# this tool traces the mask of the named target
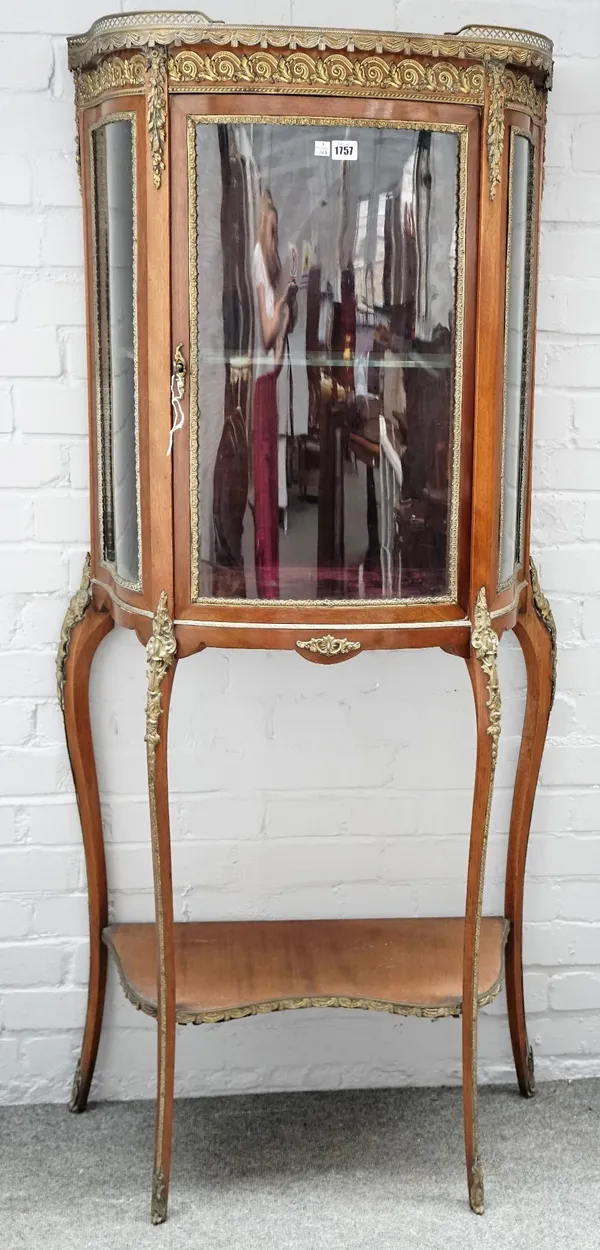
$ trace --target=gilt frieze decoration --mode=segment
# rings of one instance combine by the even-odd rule
[[[225,89],[235,83],[263,88],[271,86],[279,90],[303,90],[307,86],[338,91],[347,88],[363,93],[373,90],[426,99],[439,94],[448,100],[483,102],[484,72],[481,66],[458,67],[448,62],[438,62],[427,65],[412,59],[391,62],[378,55],[352,59],[339,53],[317,58],[300,51],[278,56],[265,50],[249,54],[242,54],[226,51],[213,54],[184,51],[170,57],[168,67],[170,84],[183,88],[193,84]]]

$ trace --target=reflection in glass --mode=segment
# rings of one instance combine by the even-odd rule
[[[122,582],[135,584],[140,580],[136,427],[135,238],[134,138],[132,119],[119,119],[96,128],[93,133],[96,199],[95,214],[97,264],[97,296],[100,359],[98,365],[102,456],[104,556]]]
[[[371,599],[445,596],[449,587],[449,537],[452,512],[455,299],[458,243],[459,135],[425,130],[239,123],[198,123],[195,127],[196,186],[195,242],[198,288],[190,316],[197,341],[197,429],[191,446],[197,445],[198,532],[194,594],[200,596],[273,599]],[[334,159],[340,140],[357,142],[357,159]]]
[[[511,580],[520,556],[522,516],[521,512],[529,386],[527,359],[527,344],[529,331],[531,229],[533,206],[533,151],[531,143],[525,136],[512,132],[510,169],[505,348],[504,435],[500,569],[500,586]]]

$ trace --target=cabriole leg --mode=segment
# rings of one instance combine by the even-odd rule
[[[148,688],[146,711],[146,742],[154,883],[158,981],[157,994],[157,1094],[154,1165],[151,1206],[152,1224],[164,1223],[167,1213],[172,1134],[174,1085],[176,1010],[172,882],[169,819],[167,759],[167,732],[170,698],[175,668],[176,640],[167,604],[167,596],[163,590],[153,621],[152,635],[146,647]]]
[[[505,914],[511,925],[506,952],[506,991],[510,1033],[516,1071],[520,1092],[526,1097],[531,1097],[535,1089],[533,1053],[528,1043],[523,988],[522,947],[524,881],[530,824],[549,717],[554,697],[556,657],[556,631],[553,616],[547,600],[540,587],[536,569],[531,560],[526,612],[519,617],[514,629],[524,655],[527,681],[527,699],[512,808],[508,846],[505,897]]]
[[[474,695],[477,725],[477,753],[466,896],[463,966],[462,1031],[463,1067],[463,1095],[465,1146],[470,1206],[478,1214],[483,1214],[484,1206],[483,1175],[479,1154],[478,1133],[477,1077],[478,978],[481,919],[486,854],[500,726],[501,705],[496,663],[498,639],[491,622],[484,588],[477,596],[471,638],[471,654],[467,662]]]
[[[107,879],[100,806],[89,711],[89,681],[92,662],[99,643],[114,626],[112,616],[91,608],[90,556],[85,561],[81,585],[71,600],[63,623],[56,662],[58,699],[63,712],[66,737],[81,823],[87,873],[90,955],[87,1010],[81,1052],[76,1068],[69,1105],[71,1112],[85,1111],[98,1050],[105,996],[107,953],[102,941],[102,932],[108,921]]]

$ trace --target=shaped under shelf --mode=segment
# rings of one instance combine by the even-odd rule
[[[432,1018],[462,1014],[463,918],[310,920],[179,923],[174,926],[177,1023],[211,1023],[274,1011],[310,1007],[341,1007],[371,1009]],[[157,944],[154,924],[115,924],[104,930],[104,940],[115,961],[126,996],[135,1006],[151,1016],[157,1016]],[[503,956],[510,923],[501,917],[484,917],[481,922],[478,997],[480,1006],[490,1002],[500,991],[503,977]]]

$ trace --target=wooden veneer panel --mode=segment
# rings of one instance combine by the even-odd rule
[[[387,919],[178,923],[175,927],[176,996],[178,1022],[199,1022],[291,1007],[324,1006],[367,1007],[401,1013],[427,1015],[461,1014],[464,922],[462,918]],[[115,959],[126,994],[136,1006],[156,1016],[157,986],[157,950],[154,924],[116,924],[104,930],[104,940]],[[480,1005],[491,1000],[499,990],[503,975],[503,954],[509,926],[502,917],[484,917],[481,926],[478,992]]]

